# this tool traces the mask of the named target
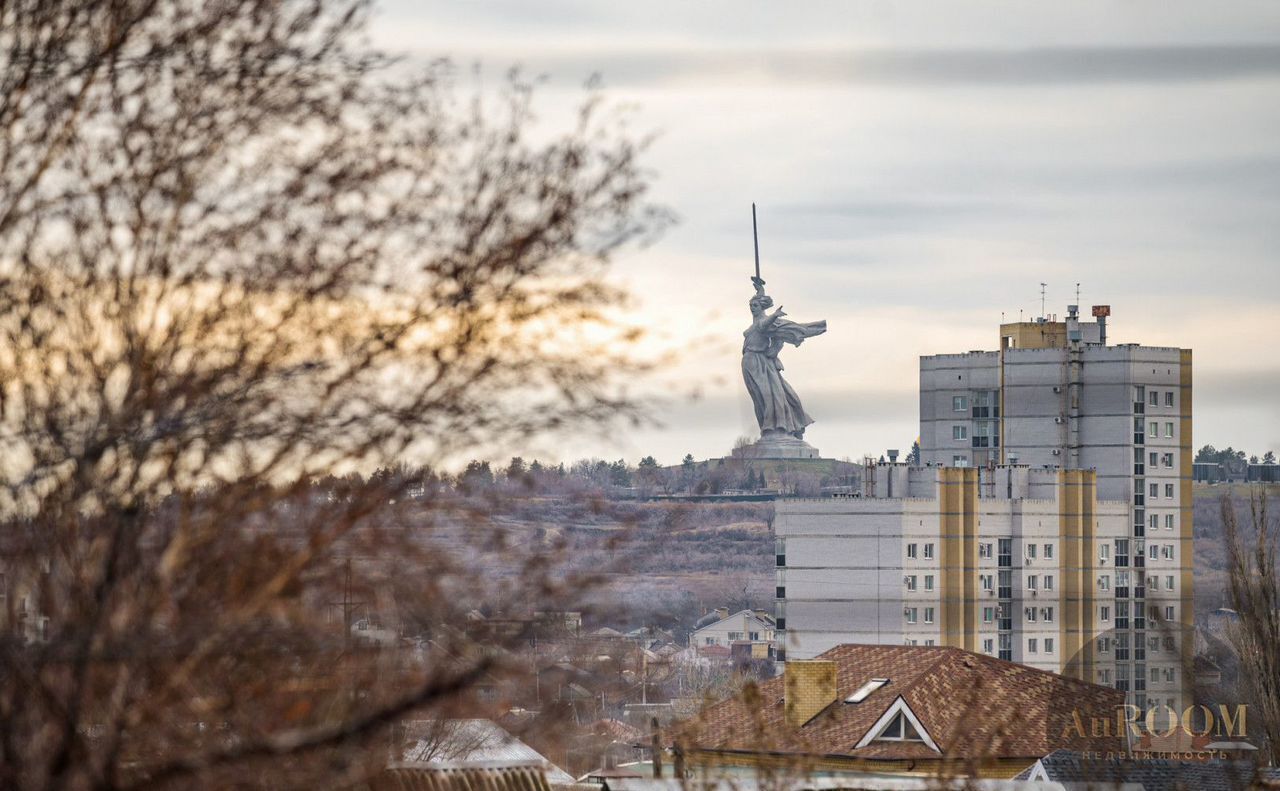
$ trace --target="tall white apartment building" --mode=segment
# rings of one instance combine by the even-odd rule
[[[1093,472],[1010,465],[981,468],[915,467],[893,463],[870,466],[864,472],[864,490],[858,496],[778,500],[775,520],[779,643],[791,659],[810,659],[839,644],[858,643],[955,646],[1091,681],[1113,685],[1133,646],[1110,637],[1118,616],[1112,595],[1117,586],[1133,584],[1133,569],[1115,567],[1114,547],[1129,537],[1129,503],[1097,500]]]
[[[1112,548],[1113,577],[1124,574],[1129,584],[1114,584],[1106,594],[1114,618],[1107,637],[1113,646],[1126,646],[1112,682],[1140,707],[1170,705],[1179,710],[1192,702],[1184,692],[1185,670],[1190,667],[1193,647],[1192,550],[1192,355],[1189,349],[1106,343],[1107,306],[1094,306],[1094,321],[1081,321],[1076,306],[1069,306],[1065,320],[1042,319],[1001,325],[999,350],[922,357],[920,365],[920,459],[927,464],[977,467],[1010,463],[1096,471],[1098,499],[1127,503],[1129,527]]]

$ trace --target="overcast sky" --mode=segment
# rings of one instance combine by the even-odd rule
[[[549,78],[540,102],[542,121],[568,123],[588,75],[601,74],[610,100],[636,105],[636,127],[661,134],[650,153],[655,198],[678,213],[681,222],[656,245],[620,259],[617,275],[639,293],[638,317],[672,337],[705,337],[669,377],[699,387],[700,401],[674,400],[664,414],[665,426],[607,438],[580,436],[555,450],[566,457],[655,455],[662,462],[725,456],[737,437],[756,430],[737,366],[751,288],[750,202],[759,205],[763,273],[771,295],[796,321],[828,320],[829,333],[783,353],[787,376],[816,420],[805,437],[826,456],[852,458],[910,444],[917,434],[918,356],[996,347],[1000,319],[1040,313],[1040,282],[1048,282],[1048,312],[1063,314],[1079,282],[1081,305],[1110,303],[1113,341],[1188,347],[1195,352],[1195,443],[1280,452],[1280,2],[1264,2],[837,2],[505,0],[501,2],[384,1],[373,28],[374,43],[417,59],[444,57],[483,65],[482,79],[494,81],[512,64]]]

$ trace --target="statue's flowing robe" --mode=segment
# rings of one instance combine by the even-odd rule
[[[772,320],[762,316],[744,334],[742,369],[745,383],[752,400],[757,421],[762,434],[771,431],[782,431],[799,437],[813,420],[804,410],[797,394],[781,376],[783,366],[777,355],[783,344],[789,343],[798,346],[804,339],[825,333],[826,321],[799,323],[780,318]]]

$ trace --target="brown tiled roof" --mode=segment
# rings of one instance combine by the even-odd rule
[[[670,731],[670,741],[681,738],[689,749],[839,756],[875,759],[919,759],[940,757],[929,746],[916,742],[874,742],[856,749],[858,743],[900,695],[945,756],[952,759],[1039,758],[1057,749],[1114,751],[1126,749],[1124,734],[1116,735],[1116,712],[1124,704],[1123,692],[956,648],[842,644],[817,657],[837,663],[836,701],[799,728],[786,725],[784,714],[784,677],[777,677],[711,707]],[[843,701],[872,677],[891,680],[855,705]],[[1091,722],[1108,723],[1107,736],[1092,737]],[[1079,737],[1072,714],[1078,712],[1086,737]]]

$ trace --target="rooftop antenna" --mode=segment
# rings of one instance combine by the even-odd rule
[[[1078,281],[1076,284],[1076,297],[1075,304],[1078,305],[1080,304],[1080,284]]]
[[[757,224],[756,215],[756,206],[753,201],[752,206],[753,240],[755,263],[755,279],[760,281],[760,260],[758,242]]]
[[[1042,282],[1040,283],[1041,291],[1041,318],[1045,318],[1045,305],[1046,283]]]

